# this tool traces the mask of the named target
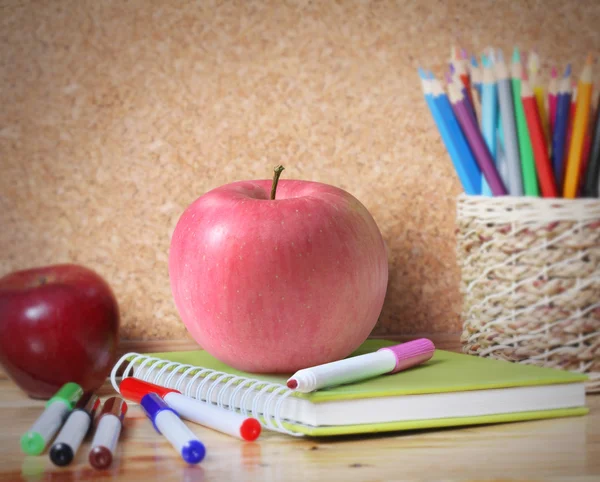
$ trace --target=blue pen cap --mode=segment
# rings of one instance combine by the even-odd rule
[[[154,427],[159,434],[161,433],[158,429],[155,423],[155,419],[158,414],[162,411],[167,410],[172,412],[178,416],[177,412],[170,407],[168,405],[158,394],[152,392],[147,394],[142,398],[140,403],[143,409],[147,416],[152,422]]]
[[[204,446],[200,441],[196,440],[192,440],[182,447],[182,457],[186,462],[190,464],[194,464],[198,463],[203,460],[205,456],[206,450]]]

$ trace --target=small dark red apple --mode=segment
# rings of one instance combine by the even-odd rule
[[[0,361],[8,375],[30,396],[36,398],[49,398],[66,382],[76,382],[86,391],[96,390],[102,385],[115,362],[119,328],[119,311],[117,302],[109,285],[95,272],[85,267],[71,264],[62,264],[43,267],[14,272],[0,279]]]

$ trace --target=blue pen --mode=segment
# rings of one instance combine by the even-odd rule
[[[425,73],[422,69],[419,69],[419,74],[422,80],[426,101],[439,131],[445,146],[449,154],[465,192],[470,195],[477,195],[481,194],[481,172],[460,129],[449,104],[447,97],[444,95],[438,82],[433,80],[433,76]],[[435,96],[431,89],[434,81],[439,92]],[[445,98],[447,106],[445,106],[443,101],[439,99],[436,102],[436,97],[441,97]]]
[[[178,415],[160,396],[155,393],[149,393],[142,398],[140,403],[147,416],[152,422],[157,432],[164,435],[187,463],[192,464],[197,464],[205,457],[205,447],[197,438],[194,434],[183,422]]]
[[[564,160],[566,152],[566,147],[568,128],[570,116],[571,102],[571,89],[570,76],[566,75],[561,81],[557,97],[557,107],[555,125],[552,142],[552,155],[553,167],[556,181],[558,186],[562,189],[564,172]]]

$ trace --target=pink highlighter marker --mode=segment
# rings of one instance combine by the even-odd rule
[[[297,371],[287,382],[288,388],[304,393],[312,392],[321,388],[350,383],[389,373],[395,373],[425,362],[431,358],[435,351],[435,346],[430,340],[424,338],[397,345],[382,348],[375,352],[357,356]]]

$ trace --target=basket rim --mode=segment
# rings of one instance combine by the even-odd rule
[[[462,193],[457,197],[457,219],[464,219],[469,218],[484,222],[543,222],[568,221],[581,222],[600,221],[600,198],[579,198],[575,199],[531,197],[527,196],[504,196],[492,197],[477,195],[469,195]]]

